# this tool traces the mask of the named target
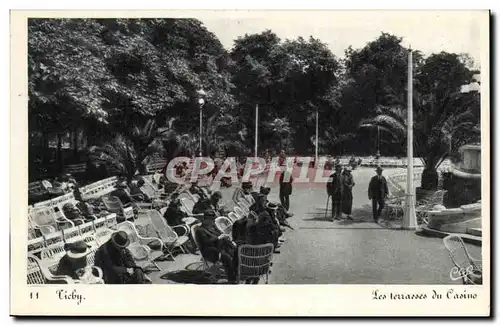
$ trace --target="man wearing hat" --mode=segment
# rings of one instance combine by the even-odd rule
[[[253,185],[251,181],[241,182],[241,187],[236,189],[235,188],[232,199],[234,203],[238,203],[240,199],[244,198],[247,195],[251,194],[253,187]]]
[[[130,240],[126,232],[122,231],[118,231],[112,234],[111,238],[98,249],[95,256],[95,265],[103,270],[103,278],[106,284],[140,284],[151,283],[144,273],[143,269],[137,266],[131,253],[127,247],[130,245]]]
[[[292,169],[288,168],[280,174],[279,183],[280,186],[279,191],[279,195],[280,201],[282,205],[287,212],[290,208],[290,196],[292,193],[292,181],[293,183]]]
[[[347,166],[344,170],[344,174],[343,179],[344,179],[342,196],[342,213],[346,214],[348,220],[352,220],[351,213],[352,215],[352,202],[353,200],[352,189],[355,184],[351,172],[352,168],[351,166]]]
[[[83,241],[78,241],[71,243],[67,243],[63,246],[66,253],[60,260],[57,268],[56,275],[66,275],[76,280],[78,280],[81,275],[83,275],[82,271],[87,267],[87,262],[86,257],[90,252],[90,246]]]
[[[236,278],[235,270],[236,266],[236,244],[231,241],[230,236],[221,232],[215,225],[216,213],[212,210],[205,211],[202,224],[197,228],[194,236],[198,245],[203,258],[210,262],[215,263],[219,261],[222,263],[225,269],[230,283],[234,282]]]
[[[163,216],[169,226],[177,226],[185,223],[183,220],[187,218],[188,214],[181,209],[181,203],[179,199],[175,198],[176,199],[172,199]],[[175,229],[173,230],[177,232]]]
[[[330,195],[332,202],[332,217],[333,221],[341,218],[342,198],[344,187],[344,177],[342,173],[342,166],[339,164],[335,164],[335,173],[331,174],[327,186],[327,192],[329,197]]]
[[[115,186],[115,190],[114,190],[109,194],[118,198],[124,206],[125,205],[131,203],[134,201],[130,195],[128,187],[127,182],[123,180],[118,182]]]
[[[386,178],[382,174],[383,170],[381,166],[377,166],[376,171],[377,175],[372,178],[369,184],[368,196],[372,203],[373,217],[376,223],[380,216],[381,212],[385,205],[385,200],[389,193]]]

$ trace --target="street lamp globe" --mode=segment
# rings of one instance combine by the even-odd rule
[[[201,106],[203,106],[205,104],[205,100],[203,98],[199,98],[198,100],[198,104]]]

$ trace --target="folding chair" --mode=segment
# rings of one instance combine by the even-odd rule
[[[456,234],[450,234],[443,239],[444,244],[454,265],[457,272],[461,277],[464,284],[482,284],[482,259],[472,258],[467,249],[461,237]]]

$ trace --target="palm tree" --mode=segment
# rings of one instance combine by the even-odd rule
[[[210,117],[208,120],[203,141],[208,154],[214,151],[225,150],[232,147],[243,153],[245,148],[244,143],[246,139],[246,129],[235,117],[228,113],[221,112]]]
[[[93,146],[88,149],[91,158],[104,162],[127,177],[129,183],[136,173],[145,173],[145,167],[147,163],[147,159],[157,154],[162,153],[163,148],[160,136],[167,131],[161,131],[157,129],[154,120],[148,120],[143,126],[133,125],[128,133],[118,133],[111,141],[107,142],[100,146]]]
[[[435,103],[433,97],[416,96],[416,103],[414,130],[416,155],[421,156],[425,166],[422,176],[421,188],[427,190],[437,190],[438,180],[437,169],[450,153],[450,137],[458,133],[462,136],[453,138],[453,150],[468,142],[477,135],[472,127],[479,123],[479,98],[477,94],[466,94],[455,92],[445,97],[441,103]],[[376,115],[361,122],[359,126],[371,128],[378,127],[388,132],[398,144],[399,142],[403,148],[406,140],[407,131],[406,118],[406,110],[402,109],[402,105],[380,106],[375,109]]]
[[[280,118],[278,117],[271,120],[272,121],[267,121],[263,123],[263,130],[265,134],[269,135],[269,138],[267,138],[267,142],[272,144],[276,148],[280,150],[284,150],[288,146],[289,146],[291,142],[290,138],[292,131],[290,124],[287,118]]]

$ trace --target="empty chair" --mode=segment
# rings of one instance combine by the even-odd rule
[[[274,248],[273,244],[265,244],[263,245],[242,245],[238,247],[238,258],[237,275],[236,279],[238,283],[242,281],[259,278],[265,276],[267,285],[268,281],[268,277],[270,273],[270,268],[272,264],[272,259]]]
[[[165,246],[164,248],[168,256],[175,260],[173,252],[178,247],[183,253],[187,253],[184,247],[189,240],[190,228],[186,225],[169,226],[159,212],[155,210],[149,210],[146,212],[151,222],[154,229],[158,236]],[[179,232],[175,232],[174,229],[179,230]]]
[[[147,238],[140,236],[135,227],[134,224],[128,221],[126,221],[118,225],[118,231],[122,231],[126,232],[130,240],[130,244],[128,247],[137,265],[142,268],[146,269],[147,266],[154,265],[161,272],[161,268],[156,264],[155,260],[163,256],[163,242],[158,238]],[[159,250],[154,250],[150,247],[156,245],[159,245]]]
[[[233,223],[228,217],[220,216],[215,219],[215,224],[218,229],[224,234],[231,236]]]
[[[239,202],[238,200],[237,206],[241,208],[244,212],[248,213],[250,210],[250,206],[246,200],[242,199],[241,198]]]
[[[455,271],[454,275],[462,279],[463,284],[482,284],[482,259],[472,258],[467,249],[461,237],[456,234],[450,234],[443,239],[444,244],[455,267],[454,270]]]
[[[245,217],[248,213],[244,211],[241,207],[237,206],[235,206],[234,209],[234,213],[240,217],[241,218]]]
[[[233,223],[238,220],[241,219],[241,216],[239,216],[233,212],[230,212],[228,215],[228,219]]]

